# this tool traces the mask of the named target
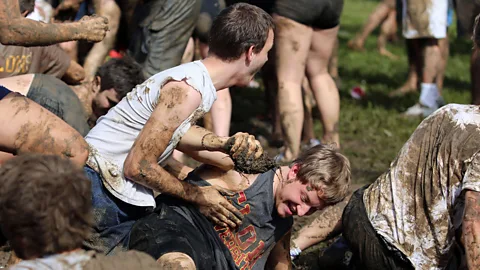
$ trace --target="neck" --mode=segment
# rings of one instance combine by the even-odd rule
[[[85,111],[87,115],[87,117],[91,117],[93,113],[93,107],[92,109],[93,103],[93,93],[91,89],[91,83],[82,83],[81,85],[71,86],[72,89],[80,100]]]
[[[291,169],[287,166],[283,166],[279,168],[276,171],[273,184],[273,190],[276,199],[276,196],[277,192],[287,179],[288,173],[290,170]]]
[[[201,61],[205,66],[208,72],[217,91],[233,86],[237,83],[237,77],[239,61],[226,62],[214,56],[209,56]]]

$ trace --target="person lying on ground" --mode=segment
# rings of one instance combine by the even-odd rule
[[[44,46],[72,40],[86,40],[92,42],[99,42],[104,38],[108,30],[108,18],[102,17],[84,16],[80,22],[56,24],[57,23],[47,24],[25,18],[20,12],[18,0],[0,0],[0,43],[4,45],[31,46]]]
[[[402,148],[388,170],[370,185],[356,191],[344,209],[338,206],[337,213],[344,212],[340,220],[339,215],[323,216],[324,223],[330,224],[319,231],[319,235],[313,236],[318,242],[322,241],[329,235],[342,232],[353,254],[353,262],[358,269],[457,269],[465,258],[469,269],[480,269],[480,246],[476,240],[480,234],[480,134],[478,130],[480,126],[480,113],[479,106],[450,104],[443,107],[422,122]]]
[[[228,156],[235,157],[248,150],[247,156],[262,157],[263,150],[259,142],[252,136],[240,133],[230,137],[219,137],[195,125],[196,121],[209,111],[216,98],[216,91],[235,85],[247,85],[255,74],[268,59],[267,54],[273,45],[273,25],[272,18],[262,10],[252,5],[241,3],[223,10],[214,21],[210,34],[210,52],[206,59],[189,63],[169,69],[154,75],[135,88],[105,115],[98,120],[96,126],[87,134],[86,139],[92,149],[85,170],[92,183],[94,197],[93,201],[94,209],[102,211],[103,215],[96,215],[95,231],[90,248],[100,249],[107,253],[112,251],[115,246],[126,244],[131,226],[139,218],[156,206],[153,191],[171,195],[197,205],[207,217],[218,220],[230,219],[239,225],[241,215],[218,191],[211,187],[199,187],[177,179],[166,172],[162,164],[176,148],[206,164],[214,156],[222,155],[222,166],[233,166],[233,161]],[[110,219],[110,215],[122,217],[118,219]]]
[[[88,236],[93,218],[91,203],[91,191],[89,182],[80,168],[73,165],[70,161],[55,155],[23,154],[16,158],[8,161],[0,168],[0,226],[15,254],[24,260],[8,268],[14,270],[39,269],[109,269],[113,270],[128,269],[161,269],[149,255],[136,251],[131,251],[110,257],[106,257],[93,251],[86,251],[81,249],[82,241]]]
[[[7,45],[0,44],[0,78],[4,78],[29,73],[41,73],[51,75],[72,84],[77,84],[85,78],[85,73],[82,67],[68,56],[69,55],[57,45],[30,47]],[[33,11],[35,0],[18,0],[21,14],[25,16],[29,13]]]
[[[11,91],[0,85],[0,128],[0,163],[5,160],[10,159],[15,155],[33,152],[33,153],[52,154],[58,155],[71,160],[76,166],[83,167],[87,159],[89,151],[88,145],[80,134],[67,124],[53,114],[34,102],[22,95]]]
[[[144,79],[140,66],[132,60],[128,58],[111,59],[101,66],[93,80],[74,86],[70,86],[63,82],[52,76],[40,74],[29,74],[0,79],[0,84],[19,93],[36,102],[56,115],[79,132],[84,137],[90,129],[89,121],[94,124],[97,118],[107,113],[109,109],[119,102],[128,92],[138,84],[142,83]]]
[[[291,269],[289,250],[291,230],[293,223],[293,216],[309,215],[318,210],[342,200],[347,193],[350,180],[350,165],[348,159],[332,148],[319,145],[309,149],[289,166],[277,167],[260,174],[243,174],[233,170],[227,171],[210,166],[202,165],[189,174],[184,181],[200,186],[212,186],[221,190],[230,203],[244,214],[243,224],[235,229],[230,228],[229,224],[213,225],[194,205],[163,194],[156,197],[157,207],[154,212],[141,219],[133,226],[130,236],[129,248],[146,252],[155,258],[163,269],[264,269],[268,267],[275,269]],[[179,169],[170,171],[176,175]]]

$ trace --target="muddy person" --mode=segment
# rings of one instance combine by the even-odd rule
[[[480,236],[480,134],[477,130],[480,126],[480,111],[478,106],[450,104],[439,109],[421,123],[400,151],[388,170],[369,186],[357,190],[353,195],[343,211],[343,217],[339,219],[342,208],[329,218],[324,216],[318,235],[312,235],[318,243],[327,237],[342,232],[353,254],[353,262],[358,269],[459,269],[462,263],[466,261],[469,269],[480,269],[480,246],[477,240]]]
[[[386,45],[388,38],[395,37],[397,29],[396,13],[396,0],[383,0],[369,16],[368,20],[359,33],[353,39],[348,42],[348,47],[354,50],[364,51],[364,44],[367,38],[374,29],[382,22],[381,30],[377,42],[377,47],[380,54],[388,57],[392,59],[397,59],[398,57],[386,49]]]
[[[444,102],[441,96],[440,90],[436,83],[437,76],[443,76],[443,72],[439,72],[442,64],[442,51],[439,44],[440,40],[447,38],[447,22],[448,0],[408,0],[404,2],[403,34],[406,39],[415,41],[417,50],[416,55],[422,55],[422,71],[420,80],[421,82],[421,91],[418,103],[408,109],[404,114],[408,116],[427,116],[444,104]]]
[[[108,30],[108,20],[103,17],[83,17],[81,21],[73,23],[53,24],[47,24],[25,18],[20,12],[18,0],[0,0],[0,43],[6,45],[31,46],[40,46],[49,45],[62,42],[74,40],[85,40],[93,42],[101,41],[105,36]]]
[[[318,1],[306,0],[300,2],[287,0],[277,0],[273,9],[273,15],[276,26],[276,40],[275,44],[276,58],[276,69],[278,84],[278,96],[281,125],[284,132],[285,142],[285,150],[279,159],[283,161],[291,161],[299,155],[303,120],[304,116],[301,86],[305,71],[315,97],[321,116],[324,132],[322,141],[326,143],[335,143],[339,148],[340,142],[338,130],[339,124],[340,103],[338,90],[334,81],[328,71],[328,64],[333,52],[337,37],[343,4],[342,0],[335,1],[325,0]]]
[[[157,207],[154,212],[139,220],[132,229],[129,247],[149,254],[154,257],[163,268],[168,269],[274,269],[291,269],[289,247],[293,216],[309,215],[320,209],[343,200],[348,190],[350,179],[350,165],[348,159],[332,148],[317,145],[305,152],[289,166],[278,167],[261,174],[242,174],[234,170],[226,171],[215,167],[202,165],[189,174],[184,181],[200,186],[219,186],[229,193],[226,197],[245,217],[241,226],[235,230],[225,224],[215,226],[191,204],[162,194],[156,197]]]
[[[21,94],[36,102],[59,117],[68,124],[84,136],[90,131],[90,127],[89,123],[95,123],[96,119],[106,114],[110,108],[117,104],[134,87],[144,81],[143,73],[141,71],[141,67],[128,57],[120,59],[111,59],[101,66],[93,80],[86,81],[79,85],[68,85],[52,76],[40,74],[29,74],[0,79],[0,84]]]
[[[252,136],[245,133],[239,133],[231,137],[219,137],[193,124],[209,110],[216,98],[216,91],[235,85],[247,85],[267,60],[267,54],[273,45],[273,26],[272,18],[262,10],[254,6],[246,4],[237,4],[223,10],[213,22],[209,42],[210,52],[206,59],[182,65],[156,74],[134,89],[105,115],[98,120],[96,125],[85,138],[92,149],[85,170],[92,183],[94,209],[95,213],[95,235],[87,246],[100,249],[108,253],[116,246],[123,247],[128,239],[128,232],[135,221],[156,206],[153,191],[170,195],[198,206],[201,212],[214,221],[223,223],[228,221],[233,225],[239,225],[241,221],[241,213],[235,208],[213,187],[199,187],[177,179],[169,174],[162,165],[171,155],[175,148],[207,164],[212,163],[213,157],[221,161],[220,167],[231,168],[236,165],[230,157],[247,156],[254,158],[265,156],[259,142]]]
[[[0,164],[4,161],[10,159],[15,155],[27,153],[55,154],[71,160],[75,164],[80,167],[84,166],[88,156],[88,145],[80,134],[67,124],[53,114],[34,102],[20,94],[13,92],[0,85],[0,128]]]
[[[17,270],[42,269],[160,269],[149,255],[135,251],[131,251],[114,256],[108,257],[98,254],[93,251],[86,251],[81,249],[82,242],[89,234],[92,221],[91,187],[82,170],[63,158],[54,155],[24,154],[5,163],[0,169],[0,212],[1,228],[16,255],[24,260],[8,268]]]

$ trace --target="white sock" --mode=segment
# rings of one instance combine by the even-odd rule
[[[419,101],[422,105],[432,108],[434,108],[438,107],[437,100],[439,99],[440,95],[437,88],[436,84],[432,83],[422,83],[421,86],[421,92],[420,96]]]

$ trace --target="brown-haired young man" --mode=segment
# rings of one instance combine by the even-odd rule
[[[149,254],[158,260],[159,264],[165,269],[290,269],[291,265],[289,253],[290,234],[293,223],[293,216],[309,215],[329,205],[334,205],[346,196],[350,180],[350,165],[348,159],[332,148],[318,145],[304,152],[289,166],[278,167],[261,174],[242,174],[234,170],[226,171],[210,166],[201,166],[187,176],[185,180],[199,186],[219,186],[231,192],[226,198],[240,211],[245,215],[243,224],[237,229],[231,229],[225,224],[221,226],[214,226],[191,204],[161,194],[156,199],[158,205],[154,212],[136,223],[131,232],[129,247]]]
[[[169,174],[161,165],[176,148],[205,163],[212,163],[212,155],[225,157],[218,166],[225,168],[233,168],[233,162],[226,153],[235,155],[248,149],[250,155],[260,156],[263,151],[258,141],[248,134],[241,133],[235,135],[235,145],[228,150],[228,137],[219,137],[193,124],[209,110],[216,98],[216,91],[235,85],[247,85],[268,59],[267,54],[273,45],[273,19],[261,9],[251,5],[241,3],[232,6],[222,11],[214,21],[210,35],[210,54],[206,59],[186,64],[155,74],[133,90],[104,116],[99,119],[96,125],[85,138],[92,148],[85,170],[93,185],[93,206],[103,215],[97,215],[95,228],[99,241],[91,245],[108,252],[120,243],[124,245],[131,227],[135,220],[144,215],[155,206],[153,191],[171,195],[197,205],[202,213],[213,220],[222,221],[230,220],[239,225],[241,215],[214,187],[198,187],[177,179]]]
[[[124,253],[118,256],[108,257],[80,249],[82,243],[90,232],[90,227],[93,220],[91,208],[91,186],[81,169],[62,157],[52,155],[26,154],[6,162],[0,169],[0,210],[1,229],[9,241],[16,255],[24,260],[8,269],[158,269],[153,259],[147,255],[137,252]]]

